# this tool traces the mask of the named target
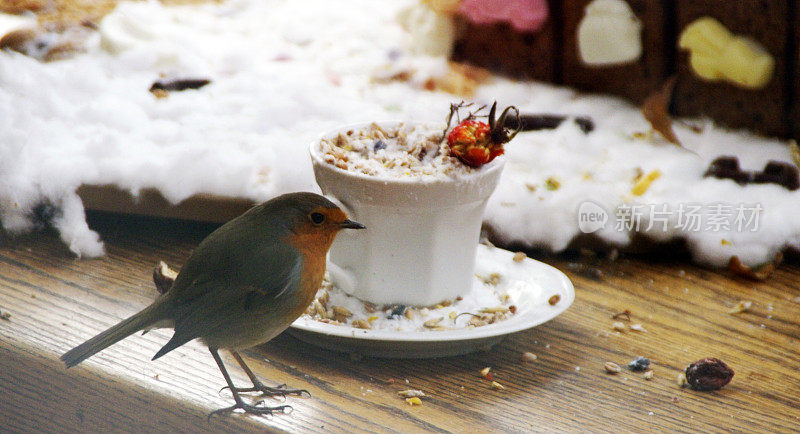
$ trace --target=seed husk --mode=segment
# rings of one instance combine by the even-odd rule
[[[512,258],[514,262],[522,262],[528,256],[523,252],[516,252]]]
[[[688,384],[686,376],[684,372],[682,372],[677,375],[676,382],[678,386],[682,388],[687,386]]]
[[[370,322],[366,320],[362,319],[357,319],[352,322],[352,326],[355,328],[364,329],[371,329],[372,327]]]
[[[604,364],[604,368],[608,374],[615,374],[621,372],[621,367],[618,365],[612,362],[607,362]]]
[[[346,318],[352,317],[352,313],[347,309],[341,306],[332,306],[333,311],[336,316],[342,316]]]
[[[443,316],[438,318],[432,319],[427,321],[423,323],[423,326],[427,328],[434,328],[438,327],[438,324],[443,320]]]
[[[505,387],[496,381],[492,381],[491,385],[492,389],[499,390],[504,390],[505,388]]]
[[[741,300],[733,307],[729,310],[728,311],[729,314],[735,314],[747,311],[752,305],[752,302],[748,300]]]
[[[425,393],[420,390],[412,389],[406,389],[408,390],[398,391],[399,395],[405,398],[420,397],[426,397]]]
[[[552,306],[557,304],[560,300],[560,298],[561,298],[559,294],[555,294],[548,299],[548,304]]]
[[[655,373],[651,370],[647,370],[643,375],[644,379],[646,380],[650,380],[653,378],[654,374]]]
[[[524,352],[521,357],[523,362],[532,362],[537,360],[537,356],[533,353],[531,352]]]
[[[509,308],[504,306],[496,306],[498,307],[484,308],[480,309],[479,312],[484,313],[492,313],[490,314],[499,313],[504,313],[509,312]]]

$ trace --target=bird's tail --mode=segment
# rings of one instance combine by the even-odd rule
[[[138,331],[148,327],[163,319],[163,310],[161,303],[156,302],[150,306],[104,331],[92,338],[63,354],[60,358],[68,368],[76,365],[102,350],[112,345]]]

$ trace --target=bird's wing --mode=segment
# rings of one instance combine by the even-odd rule
[[[181,306],[206,295],[216,297],[235,298],[240,292],[243,296],[245,291],[256,290],[262,298],[274,298],[282,293],[299,285],[302,266],[302,257],[294,247],[280,239],[273,239],[261,234],[254,235],[252,232],[232,231],[223,226],[212,234],[194,251],[181,270],[173,286],[167,294],[174,298],[173,306]]]

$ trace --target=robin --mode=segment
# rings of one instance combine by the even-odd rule
[[[169,327],[175,328],[173,336],[154,356],[154,360],[197,337],[207,345],[233,395],[236,404],[211,413],[229,412],[238,409],[254,414],[270,414],[275,411],[287,411],[289,406],[273,407],[245,404],[239,392],[259,391],[268,396],[301,395],[307,391],[280,387],[264,386],[248,367],[237,351],[268,341],[283,331],[306,310],[312,301],[322,281],[326,267],[326,255],[337,233],[343,229],[364,229],[363,225],[350,220],[340,208],[324,197],[313,193],[292,193],[280,196],[257,206],[220,227],[203,240],[190,256],[169,290],[145,309],[92,338],[61,356],[67,367],[72,367],[100,351],[138,331]],[[218,352],[219,348],[229,350],[253,383],[252,388],[235,388]]]

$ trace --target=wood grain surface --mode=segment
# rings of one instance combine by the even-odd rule
[[[424,360],[361,359],[304,345],[287,333],[244,353],[249,365],[270,384],[281,383],[310,390],[311,398],[288,398],[295,411],[263,418],[237,414],[207,419],[209,411],[231,404],[230,395],[219,391],[224,382],[207,350],[195,341],[152,363],[150,359],[170,335],[168,330],[133,336],[68,371],[57,358],[61,353],[147,305],[157,294],[151,279],[152,268],[160,258],[178,269],[190,252],[215,226],[174,220],[90,213],[90,225],[106,240],[107,256],[93,261],[73,257],[50,230],[20,237],[0,236],[0,311],[11,315],[0,324],[0,432],[196,431],[233,432],[256,430],[283,430],[297,432],[441,432],[622,431],[787,432],[800,430],[800,354],[797,340],[800,336],[800,266],[784,264],[767,282],[753,282],[667,258],[621,258],[611,261],[589,255],[572,257],[534,256],[563,270],[576,284],[576,301],[567,312],[546,324],[510,336],[489,351],[459,357]],[[676,377],[688,363],[707,356],[719,357],[737,372],[731,383],[720,391],[702,392],[678,388]],[[641,373],[626,371],[611,376],[602,369],[606,360],[622,365],[639,355],[650,357],[655,377],[648,382]],[[612,314],[630,308],[633,323],[641,323],[646,332],[614,332]],[[408,388],[422,389],[427,395],[421,406],[410,407],[396,392]],[[506,390],[494,390],[478,371],[487,366]],[[246,375],[225,355],[235,382],[246,385]],[[727,313],[740,299],[754,302],[746,313]],[[522,351],[534,352],[539,358],[530,364],[519,361]]]

